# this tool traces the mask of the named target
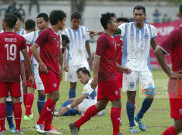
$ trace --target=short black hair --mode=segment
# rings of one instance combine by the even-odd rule
[[[16,11],[12,13],[14,14],[13,15],[17,17],[17,18],[21,20],[19,21],[22,21],[22,14]]]
[[[42,13],[38,14],[37,18],[41,18],[42,17],[46,23],[47,22],[49,21],[49,18],[47,14],[45,13]]]
[[[65,17],[66,19],[66,13],[64,11],[60,10],[55,10],[51,11],[49,18],[51,25],[56,25],[59,20],[62,21]]]
[[[122,22],[129,22],[131,21],[127,18],[125,18],[119,17],[121,18],[117,18],[117,23]]]
[[[65,41],[67,45],[68,44],[70,43],[69,37],[66,35],[61,35],[62,39],[62,41]]]
[[[10,28],[14,28],[14,26],[15,26],[17,21],[17,17],[11,14],[6,14],[4,17],[4,21],[8,26]]]
[[[81,19],[81,14],[80,13],[76,11],[77,12],[72,13],[71,17],[71,21],[73,19]]]
[[[82,67],[84,68],[79,68],[77,71],[77,75],[81,70],[84,74],[88,74],[89,78],[90,76],[90,72],[85,68],[87,67]]]
[[[103,26],[104,29],[107,29],[107,24],[110,23],[111,23],[111,21],[112,17],[116,17],[117,16],[113,13],[108,12],[106,13],[101,15],[100,21],[102,26]]]
[[[138,5],[139,6],[135,6],[133,10],[133,14],[136,8],[136,10],[141,10],[142,9],[144,14],[146,14],[146,10],[144,6]]]
[[[25,30],[29,30],[30,31],[34,29],[36,25],[35,21],[31,19],[29,19],[25,21]]]
[[[182,14],[182,4],[181,4],[179,9],[179,13]]]

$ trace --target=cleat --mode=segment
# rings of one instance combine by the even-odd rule
[[[29,116],[32,120],[33,118],[33,114],[32,112]]]
[[[45,134],[45,131],[43,129],[43,124],[37,124],[36,123],[35,128],[38,133]]]
[[[11,133],[15,133],[15,127],[13,127],[9,129],[10,134]]]
[[[146,126],[142,118],[139,119],[137,114],[135,117],[135,120],[138,124],[139,128],[143,131],[147,130],[146,129]]]
[[[140,133],[140,131],[138,130],[136,126],[132,126],[134,127],[130,127],[129,132],[134,133]]]
[[[74,123],[70,123],[69,125],[72,135],[78,135],[79,130],[80,129],[76,127]]]
[[[45,131],[45,134],[63,134],[60,132],[58,132],[54,130],[48,130],[50,131]]]
[[[25,115],[23,119],[28,121],[32,119],[26,115]]]
[[[118,135],[124,135],[122,133],[118,133]]]
[[[16,129],[15,134],[24,134],[24,133],[18,130],[17,131]]]
[[[1,131],[0,134],[6,134],[6,131]]]
[[[50,127],[52,131],[53,130],[57,132],[57,131],[51,123]]]

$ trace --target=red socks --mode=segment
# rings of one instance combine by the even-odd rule
[[[47,112],[47,114],[45,120],[45,126],[44,130],[47,131],[51,130],[51,127],[50,126],[52,122],[53,116],[53,114],[54,106],[53,106],[51,111]]]
[[[25,108],[26,108],[26,104],[27,94],[25,95],[23,95],[23,100]]]
[[[34,94],[30,93],[28,93],[26,99],[26,110],[25,115],[29,116],[32,112],[31,113],[31,109],[33,105],[34,98]]]
[[[0,103],[0,121],[1,131],[5,131],[5,119],[6,115],[5,104],[4,103]]]
[[[162,135],[177,135],[177,132],[175,131],[173,126],[170,127],[163,132]]]
[[[95,116],[98,112],[98,111],[95,105],[94,105],[90,107],[86,110],[86,111],[82,117],[75,122],[75,126],[78,128],[80,128],[80,126],[81,126],[89,120],[90,120],[91,117]]]
[[[37,124],[42,124],[45,118],[50,117],[49,114],[50,116],[50,111],[51,113],[53,109],[51,108],[54,108],[55,103],[50,97],[45,104],[43,108],[38,121]]]
[[[22,112],[21,103],[16,103],[14,104],[13,105],[13,109],[14,107],[13,112],[14,110],[14,115],[16,126],[16,130],[19,130],[20,132],[20,128],[21,122]]]
[[[121,108],[116,108],[112,107],[111,110],[111,117],[113,128],[113,135],[118,135],[120,131],[120,127],[121,113]]]

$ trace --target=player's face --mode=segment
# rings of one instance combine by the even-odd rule
[[[41,31],[47,28],[49,24],[49,22],[46,22],[43,17],[38,18],[36,19],[37,27],[40,31]]]
[[[89,78],[88,74],[84,74],[81,70],[77,75],[77,76],[81,83],[86,84],[88,82]]]
[[[116,32],[118,25],[118,24],[115,17],[112,17],[111,22],[110,24],[112,24],[107,27],[113,32]]]
[[[66,20],[66,18],[62,19],[64,20],[58,22],[59,30],[63,30],[65,26]]]
[[[143,24],[144,20],[146,16],[146,13],[145,15],[142,9],[139,10],[135,9],[133,14],[135,22],[137,23],[135,24],[140,24],[138,25]]]
[[[20,29],[21,25],[21,21],[18,17],[17,19],[17,23],[16,21],[15,29]]]
[[[80,24],[81,24],[81,19],[72,19],[71,22],[73,30],[74,29],[78,29]]]

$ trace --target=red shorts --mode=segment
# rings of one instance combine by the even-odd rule
[[[171,114],[171,118],[178,119],[182,119],[182,79],[180,80],[176,80],[170,79],[168,85],[168,89],[170,101]]]
[[[105,81],[103,82],[98,82],[98,87],[97,100],[104,99],[104,97],[107,101],[111,101],[121,99],[120,91],[117,81]]]
[[[119,88],[122,88],[123,75],[124,74],[118,73],[116,75],[118,86],[119,84]]]
[[[40,77],[43,83],[45,89],[45,93],[49,93],[53,91],[58,91],[59,90],[60,82],[60,77],[57,77],[56,74],[50,71],[49,70],[47,74],[43,73],[40,74]]]
[[[27,78],[26,83],[27,87],[30,87],[36,89],[36,85],[35,80],[34,78],[34,85],[32,86],[29,82],[29,78]]]
[[[9,95],[9,91],[11,95],[13,97],[21,97],[20,82],[0,82],[0,97],[7,97]]]

